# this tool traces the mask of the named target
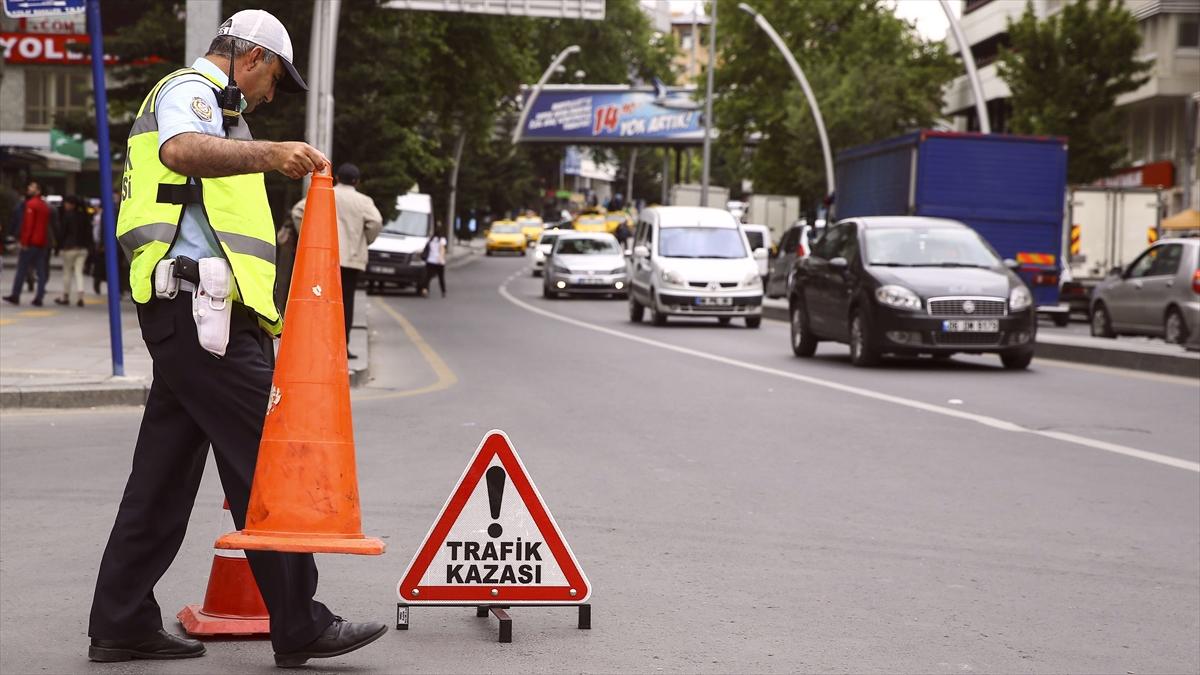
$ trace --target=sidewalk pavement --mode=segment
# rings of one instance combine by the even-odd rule
[[[141,337],[134,304],[126,295],[121,304],[121,330],[123,346],[124,376],[114,377],[108,317],[107,296],[90,293],[91,278],[86,279],[85,307],[55,305],[53,299],[61,295],[63,278],[59,261],[54,258],[43,307],[32,307],[33,293],[23,292],[19,307],[0,302],[0,408],[85,407],[144,404],[152,376],[152,363]],[[361,289],[356,299],[356,315],[349,348],[359,358],[349,361],[351,386],[360,386],[370,379],[370,347],[368,338],[369,304]],[[0,295],[8,295],[15,270],[15,255],[3,256],[0,277]],[[480,243],[453,247],[448,263],[456,263],[480,251]]]
[[[1088,364],[1137,370],[1196,378],[1200,378],[1200,353],[1189,351],[1179,345],[1171,345],[1157,339],[1137,337],[1123,337],[1115,339],[1095,338],[1079,327],[1057,328],[1044,323],[1039,325],[1035,353],[1036,357]],[[789,321],[787,300],[764,298],[764,318]]]

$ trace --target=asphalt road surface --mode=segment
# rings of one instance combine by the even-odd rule
[[[397,295],[371,299],[373,385],[353,393],[357,451],[365,533],[386,538],[390,550],[380,558],[322,555],[320,599],[350,619],[394,620],[396,582],[483,435],[492,427],[507,431],[593,585],[593,630],[577,630],[572,609],[514,607],[514,642],[496,644],[496,621],[462,608],[413,608],[409,632],[394,631],[360,652],[310,665],[338,672],[876,672],[1195,673],[1200,660],[1200,382],[1037,360],[1027,372],[1004,372],[995,357],[900,361],[870,371],[850,367],[845,346],[823,344],[810,361],[791,357],[785,323],[767,321],[758,329],[674,320],[666,327],[630,324],[620,300],[544,300],[524,258],[482,258],[449,272],[450,298]],[[215,640],[202,660],[101,665],[86,662],[86,621],[97,567],[126,476],[141,409],[4,412],[1,425],[0,671],[137,673],[274,672],[268,641]],[[156,593],[169,629],[179,608],[202,601],[215,537],[225,531],[219,483],[210,460],[187,539]]]

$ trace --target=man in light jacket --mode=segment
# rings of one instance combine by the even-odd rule
[[[334,191],[337,214],[341,277],[347,345],[353,321],[355,291],[359,274],[366,268],[369,244],[375,240],[382,228],[381,214],[370,197],[356,190],[361,178],[360,170],[354,164],[344,163],[336,171],[337,184]],[[305,200],[301,199],[293,208],[292,215],[298,233],[303,219]],[[357,358],[354,354],[348,353],[348,358]]]

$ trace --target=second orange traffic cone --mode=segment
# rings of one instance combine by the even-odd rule
[[[277,359],[244,529],[225,535],[216,542],[216,548],[382,555],[384,542],[362,534],[353,437],[335,205],[331,176],[314,173],[307,198],[290,288],[286,324]]]
[[[187,605],[177,614],[177,618],[190,636],[245,636],[269,634],[269,614],[244,553],[239,550],[234,552],[215,550],[205,597],[202,605]],[[223,507],[228,514],[229,506],[227,500]]]

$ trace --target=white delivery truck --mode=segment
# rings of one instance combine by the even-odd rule
[[[1156,188],[1075,186],[1068,190],[1067,224],[1064,228],[1064,259],[1066,263],[1061,291],[1062,301],[1067,302],[1072,312],[1087,313],[1092,289],[1116,268],[1124,269],[1157,238],[1161,218],[1162,192]]]
[[[766,225],[770,231],[772,240],[776,242],[781,241],[784,234],[790,226],[798,221],[800,217],[800,200],[798,196],[756,194],[749,197],[745,213],[742,218],[744,222],[762,224]]]
[[[701,206],[701,199],[702,185],[696,184],[683,183],[670,186],[670,205],[675,206]],[[729,200],[729,192],[727,188],[709,184],[708,206],[715,208],[724,208]]]
[[[361,278],[367,283],[368,292],[385,289],[389,284],[401,287],[412,286],[417,293],[424,280],[425,264],[422,255],[433,229],[432,201],[430,195],[416,192],[411,192],[397,197],[395,216],[384,224],[381,233],[369,247],[367,268]]]

